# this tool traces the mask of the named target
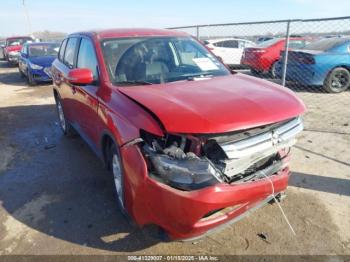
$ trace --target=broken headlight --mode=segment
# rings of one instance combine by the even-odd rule
[[[191,152],[185,153],[184,146],[181,146],[182,143],[186,144],[187,143],[184,138],[179,136],[168,137],[164,140],[155,137],[151,142],[148,135],[148,140],[144,139],[145,143],[142,148],[147,161],[150,175],[156,179],[175,188],[188,191],[189,190],[194,190],[213,185],[221,181],[221,173],[215,167],[207,157],[200,157]],[[171,140],[170,144],[167,140]]]

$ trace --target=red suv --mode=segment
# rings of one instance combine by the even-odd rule
[[[281,51],[285,49],[285,38],[275,38],[261,43],[255,47],[249,48],[245,48],[241,60],[241,64],[250,66],[252,72],[256,74],[263,73],[269,73],[271,77],[276,78],[276,67],[277,63],[280,58]],[[298,38],[294,37],[289,39],[289,49],[299,49],[304,47],[308,42],[303,38]]]
[[[18,62],[19,55],[22,48],[22,45],[28,42],[34,41],[32,40],[34,39],[28,36],[18,36],[16,37],[11,37],[7,38],[5,43],[4,50],[4,58],[11,64],[17,64]]]
[[[58,57],[53,63],[52,72],[54,83],[54,92],[60,124],[65,135],[70,135],[74,128],[101,159],[114,176],[116,200],[122,211],[134,220],[138,225],[155,224],[165,230],[172,239],[182,239],[195,238],[239,219],[248,211],[254,210],[286,189],[289,176],[289,152],[297,134],[303,127],[300,116],[305,110],[303,103],[290,91],[280,86],[239,73],[232,73],[211,53],[195,39],[184,33],[168,30],[136,29],[113,30],[77,33],[71,35],[62,42]]]

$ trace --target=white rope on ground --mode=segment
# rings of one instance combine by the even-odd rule
[[[275,191],[273,183],[271,179],[272,178],[270,178],[263,172],[262,174],[268,179],[271,185],[272,189],[272,196],[275,202],[278,206],[285,220],[293,234],[296,235],[296,233],[294,229],[288,219],[285,213],[280,204],[275,197]]]

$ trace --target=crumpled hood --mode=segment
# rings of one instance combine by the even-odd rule
[[[51,67],[52,64],[56,57],[57,56],[43,56],[39,57],[30,57],[29,60],[32,63],[40,66],[47,67]]]
[[[145,86],[140,86],[118,87],[119,91],[142,105],[155,114],[168,132],[183,133],[221,133],[249,128],[268,124],[292,118],[302,114],[305,110],[303,103],[289,90],[273,83],[253,77],[241,74],[218,77],[207,80],[195,81],[183,81],[157,85]]]

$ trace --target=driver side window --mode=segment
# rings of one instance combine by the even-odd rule
[[[93,74],[95,80],[99,79],[98,78],[98,72],[97,67],[98,65],[94,47],[91,41],[85,38],[82,38],[80,44],[79,52],[78,53],[77,68],[87,68],[91,70]]]

